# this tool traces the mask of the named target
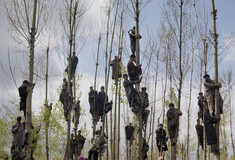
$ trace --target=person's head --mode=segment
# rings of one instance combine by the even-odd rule
[[[101,135],[101,130],[98,130],[94,133],[99,136]]]
[[[141,88],[142,92],[146,92],[146,87],[143,87]]]
[[[207,83],[208,80],[210,80],[210,75],[209,74],[205,74],[203,77]]]
[[[128,75],[126,74],[124,74],[123,77],[126,81],[128,79]]]
[[[67,79],[65,78],[64,77],[63,82],[67,82]]]
[[[101,86],[101,92],[104,92],[104,86]]]
[[[20,123],[22,118],[20,116],[18,117],[17,118],[17,122]]]
[[[199,118],[198,120],[197,118],[197,124],[201,123],[200,122]]]
[[[131,124],[133,123],[129,123],[129,126],[133,125]]]
[[[131,61],[136,61],[136,56],[135,55],[131,55],[130,58]]]
[[[91,85],[90,90],[91,91],[93,91],[93,87]]]
[[[52,104],[54,103],[50,103],[50,106],[54,105]]]
[[[79,101],[78,99],[77,104],[80,104],[80,100]]]
[[[74,134],[72,132],[71,137],[72,140],[74,138]]]
[[[79,130],[78,133],[78,135],[81,135],[81,130]]]
[[[206,104],[204,104],[204,109],[205,111],[209,110],[208,105]]]
[[[174,104],[172,103],[170,103],[169,106],[170,109],[174,109]]]
[[[133,28],[134,32],[135,30],[135,25]]]
[[[199,92],[199,96],[202,97],[203,95],[203,93],[201,92]]]
[[[118,60],[118,56],[115,56],[115,60]]]
[[[163,128],[163,124],[159,124],[158,127],[162,129]]]
[[[23,86],[28,86],[29,84],[28,80],[24,80],[23,82]]]

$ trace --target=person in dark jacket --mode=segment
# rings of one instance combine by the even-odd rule
[[[205,99],[202,92],[199,92],[199,96],[197,97],[198,101],[199,110],[198,115],[198,119],[202,118],[203,120],[203,103],[205,103]]]
[[[96,95],[98,95],[96,89],[95,91],[91,85],[90,90],[90,91],[88,95],[89,95],[90,112],[92,115],[94,121],[97,121],[98,112],[97,101],[98,96]]]
[[[130,43],[131,41],[130,46],[132,54],[133,55],[135,55],[136,49],[136,39],[141,39],[142,38],[140,34],[136,34],[135,31],[135,26],[130,30],[129,29],[128,33],[130,37]]]
[[[135,55],[131,55],[127,65],[127,71],[131,81],[136,81],[140,82],[138,80],[142,79],[140,77],[142,74],[142,70],[141,68],[142,64],[139,64],[135,65],[134,62],[136,62],[136,57]]]
[[[105,103],[105,98],[106,94],[104,90],[104,86],[101,86],[101,90],[98,94],[97,103],[98,111],[98,115],[101,119],[102,123],[104,119],[103,120],[104,116],[103,118],[103,112],[105,105],[104,107]],[[106,104],[108,101],[108,95],[107,97]]]
[[[121,58],[118,58],[118,56],[115,56],[114,60],[113,60],[109,63],[112,67],[112,79],[117,80],[122,76],[121,69],[122,69],[121,62]]]
[[[71,59],[71,77],[74,77],[78,62],[78,57],[76,56],[72,56]],[[68,67],[66,67],[65,72],[68,73]],[[68,58],[68,60],[69,60],[69,59]]]
[[[171,141],[172,145],[175,145],[175,142],[177,126],[179,123],[179,116],[183,115],[182,114],[182,112],[175,108],[174,109],[174,104],[172,103],[170,103],[169,106],[170,109],[167,112],[167,121],[168,131]]]
[[[203,150],[203,127],[200,123],[200,121],[201,120],[197,119],[197,123],[195,127],[196,129],[198,140],[199,145],[202,147]]]
[[[206,139],[208,145],[211,145],[211,148],[212,152],[217,152],[216,148],[217,138],[216,132],[214,124],[219,122],[220,120],[220,118],[215,117],[211,116],[211,113],[210,115],[208,105],[204,105],[204,123],[205,127]]]
[[[26,117],[26,103],[28,91],[28,88],[30,84],[27,80],[24,80],[22,84],[19,88],[18,91],[19,91],[20,101],[20,111],[24,110],[23,111],[25,119]]]
[[[158,150],[161,154],[163,151],[167,151],[168,150],[166,142],[167,142],[168,138],[166,136],[166,132],[163,128],[163,124],[159,124],[158,129],[154,132],[156,133],[156,137],[158,149]]]
[[[133,128],[132,123],[128,123],[130,124],[125,127],[126,138],[129,142],[130,141],[133,139],[134,127]]]

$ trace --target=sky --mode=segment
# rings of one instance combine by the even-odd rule
[[[81,49],[81,51],[78,55],[79,60],[77,72],[78,74],[82,74],[81,87],[82,97],[81,103],[85,108],[88,107],[88,96],[87,94],[90,86],[93,85],[95,68],[95,61],[99,31],[102,33],[102,37],[101,54],[99,62],[98,81],[98,88],[104,84],[104,60],[105,40],[106,24],[102,23],[106,18],[106,16],[103,12],[103,8],[107,5],[107,0],[94,0],[93,4],[91,0],[87,0],[87,4],[92,4],[89,10],[84,15],[82,21],[85,25],[81,25],[81,30],[84,31],[86,36],[84,36],[79,39],[77,51]],[[28,49],[18,44],[13,40],[8,31],[8,23],[4,15],[0,13],[0,57],[1,55],[0,64],[1,65],[0,72],[0,90],[1,88],[0,99],[1,103],[7,103],[13,99],[17,104],[19,101],[17,88],[21,85],[22,80],[27,77],[21,72],[27,71],[27,55],[22,52]],[[58,97],[57,88],[62,84],[63,72],[66,67],[66,58],[61,53],[62,51],[55,46],[58,44],[62,46],[62,42],[60,40],[60,36],[62,33],[62,27],[58,25],[60,24],[57,10],[52,18],[57,25],[54,30],[56,34],[53,35],[52,40],[56,40],[51,43],[52,48],[50,54],[50,65],[49,69],[51,73],[49,76],[49,99],[55,99]],[[219,35],[219,45],[223,42],[232,34],[233,40],[235,40],[235,20],[234,16],[235,12],[234,8],[235,4],[235,0],[229,0],[223,1],[219,0],[215,0],[216,7],[218,11],[217,28]],[[157,33],[159,30],[161,19],[161,12],[162,0],[154,0],[145,7],[141,14],[140,32],[143,38],[140,40],[142,49],[146,43],[148,32],[156,37]],[[130,54],[129,45],[129,37],[127,32],[135,23],[128,13],[124,15],[124,43],[123,64],[127,63]],[[234,70],[235,64],[235,47],[231,47],[222,54],[222,60],[219,65],[221,72],[230,68]],[[44,98],[44,84],[42,80],[37,77],[39,80],[35,88],[33,95],[33,109],[36,113],[40,105],[43,104]],[[8,47],[10,52],[10,57],[13,73],[15,74],[16,86],[12,80],[9,68],[8,51]],[[39,53],[44,51],[45,46],[38,45],[35,52]],[[205,4],[206,9],[211,10],[211,6],[210,1],[206,1]],[[112,58],[117,52],[117,46],[114,46]],[[193,89],[193,96],[197,97],[197,89]],[[58,0],[57,7],[63,6],[61,0]],[[91,118],[87,112],[84,121]],[[213,68],[208,72],[213,75]],[[159,79],[159,87],[161,87],[161,82]],[[85,45],[81,48],[81,47],[85,40]],[[186,82],[185,88],[187,88],[188,83]],[[231,98],[235,98],[234,93]],[[120,19],[118,18],[117,22],[119,23]],[[143,63],[147,63],[146,59]],[[194,101],[196,105],[196,97]],[[232,77],[235,78],[235,73]],[[118,34],[114,36],[117,38]],[[160,101],[158,104],[161,105]]]

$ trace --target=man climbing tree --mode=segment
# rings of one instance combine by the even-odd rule
[[[204,90],[205,90],[204,92],[206,100],[208,104],[210,114],[213,116],[215,116],[215,89],[220,88],[222,87],[220,83],[216,84],[215,81],[210,79],[210,75],[206,74],[207,75],[204,75],[205,82],[204,83]],[[219,108],[220,114],[224,113],[223,112],[223,100],[220,94],[220,93],[218,94]]]
[[[62,92],[60,94],[60,100],[63,105],[64,113],[65,120],[68,121],[68,111],[70,107],[69,99],[72,99],[70,98],[72,97],[69,98],[69,95],[67,91],[68,90],[62,89]]]
[[[220,120],[220,118],[214,117],[213,118],[209,112],[209,110],[208,105],[204,105],[204,111],[205,109],[204,116],[204,123],[205,127],[206,139],[207,145],[211,145],[211,151],[214,152],[218,152],[220,151],[216,149],[217,138],[216,133],[216,132],[214,124],[219,122]]]
[[[128,74],[130,78],[131,81],[138,82],[138,83],[141,81],[138,81],[142,78],[140,77],[142,74],[142,70],[141,68],[142,64],[139,64],[135,65],[134,62],[136,62],[136,57],[135,55],[131,55],[130,58],[129,62],[128,60],[127,68]]]
[[[136,39],[141,39],[142,38],[140,34],[136,34],[135,31],[135,27],[134,25],[133,29],[129,30],[128,33],[130,37],[130,46],[132,54],[133,55],[135,56],[136,48]]]
[[[22,122],[21,124],[21,117],[17,117],[17,122],[12,127],[13,140],[12,153],[12,158],[13,160],[15,156],[16,160],[18,156],[18,158],[23,158],[21,157],[23,153],[22,149],[24,148],[24,147],[26,140],[27,131],[25,130],[25,126]]]
[[[156,135],[156,138],[158,150],[160,154],[161,156],[163,152],[168,150],[167,145],[168,136],[167,138],[166,136],[166,132],[163,128],[163,124],[159,124],[158,127],[159,128],[155,131]]]
[[[73,119],[76,127],[74,128],[77,128],[79,123],[80,113],[80,100],[78,100],[74,108],[75,114],[75,115]]]
[[[84,146],[86,138],[82,135],[81,134],[81,129],[80,131],[79,129],[78,134],[76,138],[77,152],[77,154],[78,158],[81,154],[81,152]]]
[[[197,119],[197,123],[195,127],[197,134],[198,139],[198,143],[202,148],[203,150],[203,127],[200,123],[200,121],[201,120]]]
[[[73,78],[74,77],[78,62],[78,57],[75,55],[74,54],[71,58],[71,78]],[[68,66],[65,70],[66,73],[68,73]],[[69,62],[69,59],[68,60]]]
[[[97,100],[98,114],[98,119],[101,118],[101,122],[105,121],[104,120],[103,112],[104,106],[105,104],[106,106],[105,102],[105,95],[104,86],[101,86],[101,90],[98,94]],[[107,101],[106,102],[108,102],[108,95],[107,97]]]
[[[176,133],[177,125],[179,122],[179,116],[182,116],[182,112],[175,108],[174,109],[174,105],[175,104],[171,103],[169,105],[169,110],[167,112],[167,123],[168,131],[171,141],[171,145],[174,146],[175,144]]]
[[[19,88],[18,91],[19,91],[19,95],[21,99],[20,100],[20,111],[24,110],[23,111],[25,119],[26,117],[26,101],[28,92],[29,82],[26,80],[24,80],[22,84]]]
[[[129,80],[128,79],[128,75],[126,74],[123,75],[124,80],[123,83],[126,93],[127,98],[130,106],[132,109],[132,113],[133,111],[136,115],[137,114],[141,107],[141,100],[137,91],[135,90],[137,89],[134,89],[133,85],[136,83]],[[141,82],[141,80],[138,80],[138,82]]]
[[[71,155],[71,160],[75,159],[73,157],[75,153],[75,149],[76,141],[74,137],[74,136],[73,132],[70,137],[70,155],[71,153],[70,157]]]
[[[63,79],[62,89],[63,91],[63,89],[67,91],[68,89],[68,82],[66,78]],[[70,82],[71,96],[72,94],[72,88],[73,84],[74,83]]]
[[[199,96],[197,97],[198,101],[199,110],[198,115],[198,119],[203,118],[203,104],[205,100],[205,99],[202,92],[199,92]]]
[[[143,138],[143,160],[147,159],[148,157],[147,153],[149,149],[149,146],[146,140],[146,139]]]
[[[93,122],[97,122],[98,114],[97,99],[97,91],[94,90],[92,86],[90,87],[90,91],[88,95],[89,95],[89,99],[87,100],[89,100],[90,108],[90,113],[91,113],[93,118]]]
[[[142,107],[142,119],[144,125],[145,123],[146,125],[147,121],[150,111],[147,109],[146,109],[149,105],[148,93],[146,91],[146,87],[142,87],[141,90],[140,94]]]
[[[130,144],[133,138],[134,126],[133,128],[132,123],[128,123],[130,124],[125,127],[126,138],[129,142],[130,140]]]
[[[111,61],[110,64],[112,67],[112,79],[114,79],[114,80],[121,77],[122,76],[121,71],[122,66],[121,65],[121,58],[118,58],[118,56],[115,56],[114,60]]]

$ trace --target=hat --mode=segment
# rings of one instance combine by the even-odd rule
[[[23,83],[25,83],[29,84],[28,80],[24,80]]]
[[[127,76],[128,78],[128,75],[127,74],[123,74],[123,77]]]
[[[133,53],[130,57],[131,58],[135,58],[136,57]]]

